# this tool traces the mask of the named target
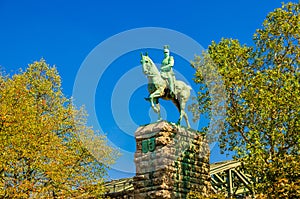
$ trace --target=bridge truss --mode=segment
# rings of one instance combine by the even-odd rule
[[[212,191],[216,193],[220,192],[225,193],[228,197],[233,198],[245,198],[249,196],[254,198],[253,181],[249,175],[245,173],[242,167],[241,162],[230,160],[232,161],[227,161],[215,163],[211,164],[210,169],[211,181],[212,187]],[[111,198],[134,198],[133,193],[133,178],[128,178],[124,179],[115,180],[105,183],[106,191],[106,196],[109,196]]]

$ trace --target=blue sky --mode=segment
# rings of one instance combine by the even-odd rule
[[[257,0],[247,1],[237,0],[227,1],[215,0],[211,1],[191,0],[181,1],[177,0],[153,1],[100,1],[92,0],[88,1],[52,0],[44,1],[30,0],[24,1],[0,0],[0,66],[8,73],[14,74],[19,68],[24,68],[30,63],[43,58],[51,65],[56,65],[63,82],[63,90],[67,97],[85,95],[84,91],[76,92],[76,82],[82,68],[95,56],[100,65],[92,66],[104,69],[103,73],[90,71],[82,76],[84,81],[78,83],[88,91],[93,75],[97,77],[93,86],[95,89],[93,105],[87,105],[88,112],[95,118],[89,118],[89,124],[107,134],[110,143],[127,154],[110,173],[112,178],[126,177],[134,175],[133,158],[135,147],[133,132],[137,126],[153,121],[155,116],[149,109],[149,104],[142,98],[148,96],[145,83],[146,79],[139,68],[140,52],[148,51],[155,62],[160,63],[163,56],[160,49],[145,45],[140,49],[132,48],[132,51],[122,51],[124,45],[132,46],[135,40],[126,40],[126,36],[120,43],[111,43],[113,38],[131,34],[130,30],[144,30],[150,27],[155,30],[159,28],[164,30],[182,34],[187,38],[191,38],[206,49],[213,40],[217,42],[223,37],[239,39],[242,44],[253,45],[252,36],[256,29],[260,28],[267,13],[282,5],[280,0]],[[178,78],[188,81],[196,92],[197,88],[192,81],[193,70],[189,66],[189,60],[179,54],[173,53]],[[165,111],[164,116],[171,121],[177,121],[177,111],[170,102],[162,102]],[[212,162],[224,160],[227,156],[219,155],[216,146],[211,158]],[[102,66],[101,59],[118,52],[110,63]],[[136,41],[151,39],[153,35],[137,34]],[[97,49],[102,48],[105,43],[108,55],[97,54]],[[90,100],[75,99],[75,104],[79,106]],[[195,124],[200,127],[205,121]],[[170,44],[171,54],[172,54],[172,45]],[[199,55],[201,52],[192,52]],[[173,46],[177,46],[175,40]],[[182,50],[188,52],[187,48]],[[195,55],[191,53],[191,57]]]

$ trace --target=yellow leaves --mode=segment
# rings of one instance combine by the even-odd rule
[[[20,74],[14,75],[12,79],[9,78],[1,83],[0,96],[0,145],[1,149],[0,156],[0,169],[6,170],[0,178],[0,182],[11,182],[5,185],[0,183],[0,194],[7,194],[10,198],[20,197],[29,198],[28,194],[35,195],[37,199],[43,197],[52,198],[54,193],[59,197],[72,198],[82,194],[79,186],[88,186],[90,183],[95,184],[101,180],[105,174],[105,166],[113,162],[115,153],[111,148],[107,146],[104,137],[97,137],[94,133],[86,124],[85,114],[77,110],[70,103],[71,100],[64,97],[61,91],[60,84],[60,78],[55,68],[50,68],[43,60],[30,65],[26,71]],[[99,159],[103,165],[98,162],[85,147],[85,144],[89,144],[94,153],[99,155]],[[84,142],[80,141],[77,133],[88,134]],[[93,190],[89,190],[85,194],[89,197],[95,196]],[[100,187],[95,187],[92,189],[97,189]]]

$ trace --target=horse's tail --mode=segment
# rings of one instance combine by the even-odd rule
[[[187,85],[187,87],[186,85],[187,89],[191,90],[193,88],[191,86]]]

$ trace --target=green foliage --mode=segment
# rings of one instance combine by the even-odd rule
[[[83,110],[76,110],[71,101],[64,96],[61,89],[61,80],[55,68],[47,65],[43,59],[30,65],[25,71],[15,75],[12,78],[0,76],[0,196],[2,198],[51,198],[100,197],[103,192],[103,179],[106,174],[106,169],[113,161],[117,154],[114,150],[107,145],[104,137],[95,135],[92,129],[86,126],[85,114]]]
[[[256,179],[255,189],[261,197],[272,198],[300,198],[300,105],[300,73],[299,69],[300,59],[300,5],[296,3],[288,3],[270,13],[264,22],[262,29],[258,29],[254,35],[255,47],[241,46],[238,40],[224,39],[218,43],[213,42],[209,47],[208,52],[196,58],[192,65],[197,70],[195,76],[195,82],[200,84],[200,88],[197,107],[199,108],[198,114],[207,112],[211,114],[216,110],[211,110],[211,100],[205,76],[205,71],[215,68],[223,79],[223,83],[226,94],[225,98],[226,117],[223,130],[220,136],[220,146],[225,151],[232,151],[236,153],[235,157],[243,160],[245,169]],[[194,113],[197,114],[194,105]]]

